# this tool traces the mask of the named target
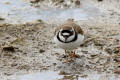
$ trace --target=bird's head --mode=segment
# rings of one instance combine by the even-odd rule
[[[74,39],[75,35],[75,31],[73,27],[69,27],[67,26],[63,28],[59,31],[58,35],[59,33],[59,36],[60,40],[66,43],[69,42]]]

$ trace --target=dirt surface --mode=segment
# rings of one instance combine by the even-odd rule
[[[39,72],[48,70],[59,71],[60,71],[60,74],[79,74],[82,76],[86,74],[91,72],[96,71],[99,73],[103,72],[113,74],[120,74],[120,29],[119,24],[113,24],[115,25],[109,24],[107,25],[99,23],[89,22],[85,22],[77,21],[76,24],[77,22],[81,26],[85,33],[86,38],[84,43],[81,47],[76,50],[78,57],[71,62],[69,63],[65,63],[64,50],[61,49],[56,46],[53,41],[53,35],[54,29],[58,26],[54,24],[48,24],[42,21],[38,21],[34,23],[19,24],[15,25],[9,25],[1,26],[0,29],[0,53],[1,51],[0,60],[0,71],[2,75],[6,75],[9,76],[14,74],[18,75],[22,74],[27,73]]]
[[[55,28],[59,26],[58,25],[62,24],[62,22],[54,23],[47,22],[42,20],[38,20],[30,22],[23,24],[15,24],[1,23],[0,26],[0,79],[2,80],[6,80],[6,77],[13,75],[21,75],[30,73],[34,73],[48,71],[59,71],[59,74],[64,75],[68,74],[72,76],[73,77],[69,76],[68,77],[64,76],[64,78],[59,80],[72,80],[74,76],[72,75],[77,75],[81,77],[87,77],[90,75],[87,75],[96,72],[97,74],[101,74],[104,73],[110,75],[115,75],[119,77],[120,73],[120,15],[119,11],[116,10],[118,9],[114,9],[108,10],[108,9],[103,12],[107,12],[107,15],[102,15],[99,17],[94,18],[93,20],[79,21],[80,20],[74,21],[79,25],[80,25],[83,30],[85,34],[85,40],[83,44],[76,50],[76,52],[78,56],[76,59],[72,59],[69,55],[69,57],[72,61],[68,63],[65,63],[65,55],[64,50],[57,47],[53,40],[54,32]],[[103,9],[103,7],[102,3],[98,3],[102,5],[100,8]],[[78,6],[82,3],[78,4],[78,2],[77,3]],[[57,1],[61,1],[63,0],[59,0]],[[58,5],[62,5],[64,4],[60,4]],[[109,80],[109,77],[108,79],[105,80]],[[3,20],[2,17],[1,20]],[[66,2],[61,2],[64,3]],[[38,3],[37,6],[39,5]]]

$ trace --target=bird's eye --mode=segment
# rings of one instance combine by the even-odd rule
[[[73,35],[74,32],[72,30],[70,34]]]

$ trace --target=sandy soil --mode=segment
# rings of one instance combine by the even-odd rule
[[[0,76],[1,80],[6,80],[6,77],[13,75],[20,75],[30,73],[34,73],[46,71],[59,71],[59,74],[65,75],[66,74],[73,75],[77,74],[81,77],[87,77],[90,75],[87,75],[95,72],[99,74],[105,73],[109,75],[115,74],[113,75],[119,76],[120,72],[120,21],[119,23],[120,18],[119,11],[117,12],[113,11],[109,11],[109,14],[106,16],[97,17],[93,20],[81,21],[77,21],[75,22],[81,26],[85,33],[85,42],[76,50],[77,52],[78,58],[74,59],[73,61],[69,63],[65,63],[65,57],[64,50],[57,47],[53,40],[53,37],[54,29],[63,22],[59,22],[59,24],[51,23],[46,22],[42,20],[38,20],[30,22],[23,24],[13,24],[1,23],[0,26]],[[59,80],[68,80],[64,78],[62,79]],[[70,77],[69,80],[71,80]],[[108,80],[110,79],[105,79]],[[113,79],[116,80],[118,79]]]
[[[57,27],[55,24],[48,24],[44,22],[40,21],[39,21],[35,23],[30,23],[14,25],[8,25],[0,27],[0,39],[1,37],[0,44],[1,49],[0,62],[0,71],[2,75],[6,75],[9,76],[14,74],[18,75],[26,73],[40,72],[42,71],[51,70],[60,71],[60,74],[77,74],[84,73],[83,76],[87,73],[92,71],[96,71],[100,73],[103,72],[113,74],[115,73],[118,74],[120,73],[119,63],[120,55],[120,29],[119,24],[114,25],[110,24],[108,25],[96,23],[88,22],[82,22],[82,23],[79,21],[75,23],[80,23],[81,26],[85,32],[85,36],[86,36],[85,42],[81,47],[77,49],[77,53],[79,56],[78,58],[67,64],[65,63],[64,50],[60,49],[54,44],[53,40],[53,36],[54,28]],[[11,47],[14,49],[9,49]]]

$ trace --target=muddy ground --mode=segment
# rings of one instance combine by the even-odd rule
[[[0,69],[1,75],[8,76],[15,74],[15,75],[19,75],[28,73],[32,73],[46,71],[52,70],[53,71],[59,71],[61,75],[62,73],[63,75],[68,74],[80,74],[80,76],[84,76],[87,77],[87,73],[94,72],[96,72],[100,74],[104,72],[108,74],[120,74],[120,29],[119,24],[105,24],[93,22],[90,21],[86,22],[76,21],[82,28],[84,30],[86,38],[85,39],[84,43],[76,50],[78,57],[71,62],[69,63],[65,63],[65,59],[64,54],[65,56],[64,50],[57,47],[54,43],[53,39],[53,35],[54,29],[59,25],[53,24],[49,24],[41,20],[39,20],[35,22],[31,22],[24,24],[16,24],[18,25],[5,24],[1,25],[0,30],[0,53],[1,51],[0,58]]]
[[[111,7],[107,8],[109,7],[102,6],[105,4],[100,3],[99,6],[102,5],[99,9],[109,8],[104,11],[105,10],[102,10],[108,14],[94,17],[94,19],[88,20],[75,20],[76,24],[80,25],[83,30],[85,35],[85,39],[83,44],[76,50],[76,52],[78,56],[76,59],[73,59],[69,56],[70,57],[68,58],[73,60],[69,63],[65,63],[65,55],[64,50],[57,47],[53,40],[54,32],[55,28],[59,26],[59,25],[63,23],[63,21],[53,22],[52,23],[41,19],[21,24],[13,24],[1,22],[2,21],[4,21],[4,17],[0,19],[0,80],[14,80],[9,77],[10,76],[16,75],[16,76],[33,73],[38,73],[52,71],[58,71],[60,75],[67,75],[69,76],[64,76],[64,78],[58,80],[77,80],[77,78],[74,79],[74,75],[78,75],[75,77],[82,77],[89,78],[86,80],[119,80],[120,78],[120,26],[120,14],[119,10],[116,10],[119,8]],[[105,74],[105,77],[103,77],[99,79],[94,78],[94,79],[90,78],[89,74]],[[57,7],[60,7],[65,6],[66,2],[63,4],[60,3]],[[32,6],[39,8],[39,4],[33,4]],[[73,7],[79,7],[74,5],[72,6],[67,6],[68,8]],[[118,78],[110,78],[111,75],[113,75]],[[59,2],[55,2],[54,5],[55,5]],[[108,9],[110,8],[111,10]],[[91,76],[92,77],[95,75]]]

